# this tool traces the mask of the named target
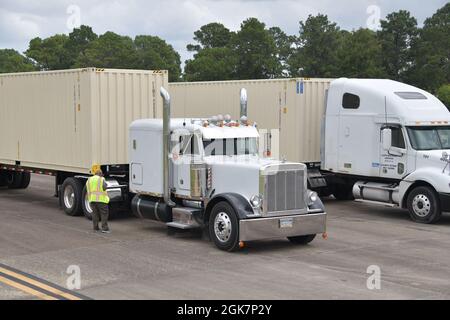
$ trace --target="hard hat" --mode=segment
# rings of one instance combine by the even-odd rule
[[[101,170],[101,166],[98,164],[93,164],[91,168],[90,173],[94,175],[98,170]]]

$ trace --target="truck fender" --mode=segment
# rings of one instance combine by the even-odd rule
[[[429,169],[431,168],[423,168],[415,171],[406,177],[400,184],[400,204],[403,204],[405,198],[411,189],[413,187],[419,183],[423,184],[427,184],[434,188],[436,192],[441,193],[450,193],[449,181],[450,183],[450,178],[448,174],[442,173],[442,170],[437,168]]]
[[[219,202],[224,201],[228,202],[233,208],[240,219],[247,219],[247,215],[254,215],[254,212],[249,202],[246,198],[239,194],[235,193],[222,193],[215,196],[208,201],[205,211],[204,219],[205,223],[209,220],[209,217],[213,207]]]

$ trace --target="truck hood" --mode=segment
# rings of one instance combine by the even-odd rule
[[[215,189],[215,195],[222,193],[238,193],[249,199],[254,195],[259,195],[260,191],[259,188],[260,170],[272,165],[283,164],[290,164],[287,162],[284,163],[277,160],[260,158],[256,156],[211,156],[203,158],[206,163],[212,170],[212,181],[213,189]]]
[[[429,170],[438,171],[443,174],[449,175],[450,171],[450,164],[446,167],[447,162],[443,158],[442,153],[446,152],[449,156],[450,161],[450,150],[425,150],[423,151],[417,151],[416,164],[416,170]],[[445,167],[445,173],[443,171]]]
[[[448,150],[431,150],[417,151],[417,162],[416,164],[417,168],[426,167],[430,167],[437,168],[441,170],[443,170],[446,165],[446,161],[443,158],[443,154],[444,152],[448,154],[449,156],[449,161],[450,159],[450,149],[446,149]],[[450,164],[447,168],[446,171],[450,169]]]

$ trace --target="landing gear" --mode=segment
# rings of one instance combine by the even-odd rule
[[[432,188],[425,186],[421,186],[413,189],[409,194],[407,200],[407,205],[411,219],[416,222],[428,224],[434,223],[438,221],[441,217],[441,209],[439,199],[436,193]]]

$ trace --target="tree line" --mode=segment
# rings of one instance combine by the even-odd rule
[[[194,32],[193,43],[187,45],[187,50],[193,53],[193,58],[186,61],[183,73],[180,56],[169,43],[156,36],[142,35],[132,38],[111,32],[100,35],[95,34],[90,26],[82,26],[68,35],[58,34],[44,39],[38,38],[32,39],[23,55],[12,49],[0,50],[0,72],[12,72],[90,67],[145,69],[168,69],[170,81],[200,81],[279,78],[286,77],[307,77],[330,78],[345,77],[368,78],[388,78],[415,85],[438,95],[446,104],[450,105],[450,2],[424,21],[423,27],[418,27],[417,21],[408,11],[402,10],[388,14],[381,22],[379,30],[375,31],[365,28],[349,31],[341,29],[324,14],[311,15],[304,21],[300,21],[298,35],[288,35],[280,27],[268,27],[256,18],[249,18],[242,22],[239,30],[232,31],[222,24],[216,22],[207,24]]]

